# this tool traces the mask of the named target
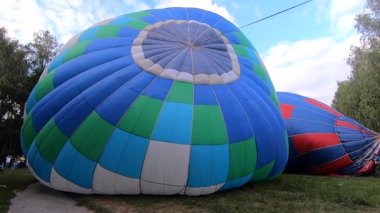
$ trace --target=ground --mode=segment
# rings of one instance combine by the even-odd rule
[[[87,207],[97,212],[260,212],[318,212],[322,211],[331,212],[380,212],[380,176],[366,177],[338,177],[316,176],[285,174],[274,180],[269,182],[249,184],[241,188],[211,195],[198,197],[178,196],[148,196],[144,195],[136,196],[124,196],[118,195],[114,196],[104,195],[82,195],[66,193],[62,196],[73,198],[80,205]],[[5,196],[3,190],[6,189],[9,195],[8,184],[10,189],[16,189],[24,187],[26,183],[35,181],[25,169],[19,171],[14,171],[12,175],[7,173],[0,173],[0,183],[8,186],[5,188],[0,188],[0,205],[1,203],[0,212],[3,212],[8,208],[3,205],[7,203],[10,196]]]

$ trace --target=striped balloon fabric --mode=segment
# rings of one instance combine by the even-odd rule
[[[322,174],[353,175],[361,175],[370,174],[376,168],[375,163],[375,159],[380,153],[380,135],[373,131],[364,127],[356,121],[345,116],[339,112],[320,102],[313,99],[290,93],[282,92],[277,92],[289,136],[289,160],[286,171],[299,173]]]
[[[237,187],[251,181],[271,179],[281,174],[287,162],[288,150],[286,131],[280,113],[277,97],[267,72],[255,49],[239,29],[219,15],[199,9],[189,8],[168,8],[143,11],[124,15],[98,23],[71,39],[65,46],[63,50],[50,64],[31,93],[26,105],[25,119],[21,135],[23,151],[28,160],[29,168],[42,183],[59,190],[81,193],[126,194],[176,194],[199,195]]]

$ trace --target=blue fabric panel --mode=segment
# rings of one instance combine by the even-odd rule
[[[153,16],[145,16],[147,17],[143,17],[141,20],[148,23],[153,24],[160,21],[159,19]]]
[[[287,127],[288,135],[291,136],[303,134],[308,133],[335,133],[335,129],[334,126],[330,125],[321,125],[321,123],[313,121],[307,120],[291,119],[287,119],[286,118],[285,123]]]
[[[35,142],[34,140],[30,147],[28,151],[27,159],[29,163],[33,162],[37,154],[38,150],[35,144]]]
[[[148,12],[158,20],[164,21],[173,19],[172,15],[166,10],[161,11],[157,10],[151,10]]]
[[[187,187],[203,187],[215,185],[223,183],[227,181],[229,170],[229,145],[228,144],[224,145],[214,145],[210,146],[204,145],[191,145],[190,158],[188,180]]]
[[[187,20],[187,13],[185,8],[175,7],[173,8],[166,8],[165,10],[169,12],[171,14],[172,18],[179,20]]]
[[[335,119],[334,117],[330,116],[326,116],[326,115],[319,112],[318,111],[310,110],[311,109],[310,107],[306,108],[301,107],[303,106],[297,105],[296,106],[292,113],[292,118],[304,120],[309,120],[317,122],[321,122],[320,125],[334,125]]]
[[[140,178],[144,159],[148,147],[149,141],[148,139],[136,136],[123,131],[116,128],[110,139],[106,145],[100,158],[99,163],[101,166],[111,171],[119,174],[125,176],[135,178]]]
[[[257,90],[261,90],[266,94],[265,96],[269,95],[271,91],[270,90],[265,82],[252,71],[250,71],[245,73],[243,74],[245,75],[241,75],[239,80],[232,83],[241,83],[243,82],[251,85],[252,89]],[[244,71],[245,69],[243,68],[242,70]]]
[[[328,163],[332,161],[336,160],[344,156],[346,153],[344,149],[341,145],[334,145],[336,146],[332,146],[321,149],[315,150],[313,150],[308,153],[309,165],[312,166],[317,166],[323,164]]]
[[[159,77],[156,78],[156,79],[152,81],[152,82],[146,89],[143,93],[143,95],[162,100],[166,100],[165,99],[173,83],[173,80]]]
[[[54,116],[55,120],[55,122],[60,130],[68,137],[70,137],[72,133],[76,130],[86,117],[93,111],[93,107],[92,107],[85,102],[82,96],[77,96],[76,98],[71,101],[66,105]]]
[[[347,151],[348,152],[354,151],[361,148],[362,147],[364,147],[374,142],[375,141],[367,139],[364,139],[360,140],[354,141],[343,143],[342,144],[343,146]]]
[[[263,98],[268,96],[257,94],[261,91],[256,91],[249,89],[251,87],[245,87],[246,91],[240,88],[236,83],[230,86],[232,90],[239,100],[246,100],[241,102],[241,103],[250,121],[247,125],[252,127],[255,134],[256,145],[258,156],[256,166],[256,168],[260,168],[265,165],[273,161],[276,157],[276,153],[274,150],[278,151],[276,146],[280,146],[281,148],[285,148],[282,152],[286,152],[286,148],[283,142],[285,136],[284,134],[285,130],[281,128],[280,123],[276,121],[275,116],[272,111],[268,109],[269,98],[263,99]],[[252,94],[252,97],[248,96]]]
[[[25,105],[25,109],[28,114],[37,102],[36,95],[35,89],[36,91],[36,87],[34,87],[29,96]]]
[[[126,176],[134,178],[139,178],[141,177],[141,173],[147,149],[148,149],[149,141],[148,139],[131,134],[126,143],[123,150],[123,154],[121,158],[121,162],[118,166],[118,173],[123,175]]]
[[[139,72],[136,70],[130,70],[127,72],[125,68],[119,72],[109,76],[96,84],[92,86],[91,90],[87,90],[72,100],[61,109],[55,116],[58,127],[69,137],[75,130],[90,113],[105,99],[122,85],[126,81],[130,79]],[[110,114],[118,113],[117,109],[107,113]],[[121,100],[126,100],[125,98]]]
[[[362,167],[363,166],[355,163],[353,164],[352,164],[349,166],[342,169],[337,172],[340,174],[347,174],[351,175],[359,171]]]
[[[30,153],[33,153],[31,157],[32,158],[27,159],[30,161],[28,161],[30,165],[33,169],[36,174],[37,175],[43,180],[47,182],[50,182],[50,178],[52,166],[52,164],[44,159],[40,154],[37,148],[33,142],[30,148]]]
[[[68,180],[71,172],[71,165],[75,163],[74,159],[76,154],[78,153],[76,151],[73,147],[70,142],[66,142],[64,146],[60,152],[54,163],[54,168],[55,170],[58,174]]]
[[[133,39],[134,38],[120,37],[112,37],[110,38],[99,38],[91,41],[91,43],[86,47],[85,54],[92,52],[99,51],[107,49],[111,49],[115,48],[126,47],[130,46],[131,42]],[[126,52],[125,51],[124,55],[130,55],[130,50]]]
[[[93,176],[95,170],[96,164],[97,163],[91,160],[90,160],[75,150],[70,150],[75,153],[75,157],[73,162],[71,166],[71,171],[69,180],[74,183],[84,188],[92,188]]]
[[[49,65],[48,68],[48,73],[50,72],[63,63],[63,59],[65,58],[65,54],[66,50],[63,50],[62,53],[61,53],[55,57]]]
[[[245,113],[246,113],[239,102],[243,100],[236,100],[233,93],[226,87],[229,85],[217,85],[213,87],[219,102],[222,111],[226,126],[230,143],[242,141],[250,138],[254,136],[253,132],[250,125],[249,126],[249,121]]]
[[[305,113],[308,114],[314,113],[320,116],[327,117],[335,121],[337,116],[325,110],[318,107],[307,102],[305,102],[306,97],[300,96],[295,94],[283,92],[278,92],[277,95],[279,99],[279,101],[283,104],[289,104],[297,106],[296,110],[299,110],[297,116],[300,116],[305,117]]]
[[[116,47],[118,48],[106,49],[99,51],[91,52],[80,56],[67,62],[60,67],[57,71],[54,77],[54,86],[56,87],[60,85],[70,79],[86,71],[91,73],[92,75],[97,76],[98,72],[103,73],[100,71],[105,69],[114,71],[122,68],[122,66],[128,66],[133,59],[127,60],[121,57],[128,56],[130,51],[130,47]]]
[[[170,142],[182,144],[190,144],[191,139],[192,119],[192,106],[188,104],[169,102],[165,102],[160,114],[155,128],[153,132],[152,139],[160,141]]]
[[[185,8],[187,9],[188,19],[189,20],[194,20],[198,21],[202,20],[202,19],[204,12],[204,11],[198,9],[192,8]]]
[[[130,22],[134,20],[133,18],[125,16],[120,16],[122,17],[118,17],[107,24],[112,25],[116,25],[121,26],[125,25]]]
[[[203,22],[207,23],[208,24],[213,27],[216,24],[222,20],[224,20],[224,18],[212,12],[205,12],[204,16],[203,17]]]
[[[364,149],[360,149],[352,151],[351,151],[348,153],[352,161],[356,161],[358,158],[363,157],[363,153],[364,154],[366,150],[367,151],[364,147]],[[349,151],[348,149],[347,152]]]
[[[135,38],[140,32],[140,30],[133,29],[129,27],[124,27],[120,29],[119,34],[120,37],[124,37]]]
[[[121,70],[116,73],[112,74],[101,80],[92,86],[91,90],[87,90],[81,94],[84,96],[87,103],[92,106],[95,107],[116,90],[124,84],[132,79],[137,78],[138,74],[141,74],[141,69],[135,65],[132,65],[128,67]]]
[[[250,174],[245,176],[234,180],[227,181],[220,190],[220,191],[229,190],[227,189],[237,188],[245,184],[250,181],[250,178],[251,180],[253,174],[252,173]]]
[[[101,117],[115,126],[117,126],[120,119],[130,106],[133,102],[139,95],[142,91],[155,77],[149,73],[145,72],[141,72],[136,76],[132,79],[134,80],[129,81],[122,86],[105,99],[96,109],[96,111]]]
[[[222,19],[214,25],[213,28],[215,28],[222,32],[225,37],[226,35],[227,34],[232,34],[232,32],[237,32],[240,30],[237,27],[227,20],[223,19]]]
[[[95,38],[97,33],[100,28],[100,26],[97,26],[90,28],[84,31],[80,36],[78,40],[78,43],[86,40],[90,40]]]
[[[211,86],[207,84],[194,84],[194,104],[197,105],[216,105],[218,104],[213,90]]]
[[[77,151],[75,149],[70,143],[66,143],[57,158],[54,164],[54,167],[58,174],[81,187],[86,188],[91,188],[92,184],[92,180],[94,171],[95,170],[96,162],[90,160],[86,158]]]

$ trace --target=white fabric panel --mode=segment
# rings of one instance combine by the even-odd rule
[[[142,171],[141,180],[141,190],[143,194],[176,194],[180,192],[187,182],[190,149],[190,145],[179,144],[162,142],[151,140],[148,147]],[[163,186],[162,184],[166,185],[168,186]]]
[[[115,194],[116,191],[115,186],[115,178],[116,174],[112,172],[105,169],[98,164],[97,163],[94,174],[93,179],[92,187],[95,193],[110,194]]]
[[[172,79],[176,79],[177,75],[178,75],[178,71],[177,71],[173,69],[164,69],[164,71],[159,75],[162,77],[164,77]]]
[[[102,167],[101,165],[97,164],[94,175],[93,182],[92,186],[95,193],[108,194],[139,194],[140,192],[139,183],[139,179],[137,179],[126,177],[108,170]]]
[[[92,189],[87,189],[79,186],[75,184],[61,176],[56,172],[54,168],[53,167],[51,174],[50,180],[51,184],[51,188],[52,187],[58,190],[67,191],[84,194],[89,194],[93,193]]]
[[[131,178],[120,175],[117,174],[115,179],[116,191],[117,194],[140,194],[140,180],[138,179]]]
[[[222,184],[215,185],[204,187],[186,187],[186,191],[183,193],[187,195],[194,196],[205,195],[213,193],[220,189],[222,186],[223,188],[224,183],[220,183]]]
[[[179,73],[176,79],[182,81],[189,82],[193,82],[193,75],[185,72],[179,72]]]

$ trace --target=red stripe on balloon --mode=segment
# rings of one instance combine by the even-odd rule
[[[325,110],[337,116],[342,116],[342,114],[341,113],[326,105],[320,102],[310,98],[306,98],[305,100],[306,102],[316,106]]]
[[[353,163],[352,162],[352,161],[348,155],[347,153],[346,155],[342,156],[342,157],[335,160],[322,165],[317,166],[311,169],[310,172],[312,174],[333,174],[337,172],[338,172],[338,170],[348,166]]]
[[[362,131],[360,130],[363,129],[358,126],[354,124],[350,123],[340,120],[339,119],[336,123],[337,126],[345,127],[353,129],[360,131]]]
[[[308,134],[296,135],[291,137],[293,146],[297,151],[301,155],[311,151],[314,150],[339,144],[341,144],[339,137],[334,133],[310,133],[312,134]]]
[[[284,104],[280,104],[281,109],[283,118],[286,119],[288,119],[292,117],[292,114],[295,107],[294,105]]]

